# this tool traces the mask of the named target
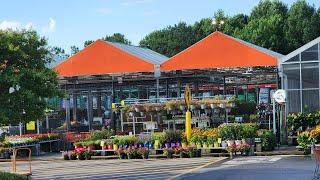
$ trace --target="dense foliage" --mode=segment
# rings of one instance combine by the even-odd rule
[[[0,172],[0,179],[3,180],[27,180],[27,178],[23,176],[11,173],[5,172]]]
[[[249,16],[242,14],[237,14],[233,16],[226,16],[222,10],[217,11],[214,15],[215,20],[217,24],[213,26],[211,18],[204,18],[192,25],[188,25],[183,22],[152,32],[144,37],[140,42],[140,46],[146,47],[170,57],[180,52],[186,48],[197,42],[216,30],[219,30],[227,34],[247,41],[283,54],[287,54],[295,49],[320,36],[320,11],[306,2],[305,0],[298,0],[289,7],[281,1],[277,1],[263,0],[254,8]],[[218,24],[222,19],[225,23],[222,25]]]
[[[256,137],[258,128],[256,124],[248,123],[246,124],[223,124],[219,126],[219,133],[220,137],[224,140],[235,140],[249,138],[254,138]]]
[[[297,113],[289,114],[287,118],[289,130],[292,132],[296,132],[297,131],[301,132],[314,127],[319,124],[320,124],[320,111],[316,112],[310,113]]]
[[[259,136],[261,139],[262,150],[265,151],[270,151],[274,150],[274,149],[276,145],[276,138],[275,134],[271,131],[267,130],[262,130],[262,131]]]
[[[5,124],[13,124],[21,120],[26,121],[35,120],[44,115],[44,111],[46,107],[46,99],[59,95],[59,87],[56,73],[46,66],[53,60],[54,55],[51,48],[47,47],[47,41],[45,38],[41,38],[35,31],[17,31],[8,30],[4,31],[0,31],[0,103],[0,123]]]

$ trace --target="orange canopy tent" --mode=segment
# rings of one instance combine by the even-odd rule
[[[232,37],[219,32],[215,32],[188,48],[172,57],[161,65],[161,70],[164,71],[178,70],[197,69],[224,68],[246,67],[263,66],[277,66],[277,59],[283,55],[249,43]]]
[[[93,43],[68,59],[57,65],[54,69],[60,76],[68,77],[75,76],[94,75],[98,75],[120,73],[150,72],[154,72],[154,67],[156,63],[152,62],[152,58],[149,59],[141,57],[149,57],[151,53],[153,58],[156,57],[160,62],[167,58],[148,49],[116,43],[108,42],[102,40],[98,40]]]

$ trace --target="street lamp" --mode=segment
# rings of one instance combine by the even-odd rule
[[[217,22],[214,18],[212,21],[212,24],[216,31],[220,30],[222,26],[222,24],[223,26],[225,22],[222,20],[221,20]]]

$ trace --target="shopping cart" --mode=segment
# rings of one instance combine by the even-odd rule
[[[313,151],[314,153],[315,160],[316,166],[314,172],[313,180],[320,180],[319,167],[320,169],[320,147],[315,147]]]

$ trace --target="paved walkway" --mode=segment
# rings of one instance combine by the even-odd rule
[[[311,180],[313,175],[313,171],[315,166],[315,162],[311,157],[307,156],[290,156],[282,155],[280,156],[275,156],[253,157],[244,157],[236,158],[232,160],[221,163],[215,164],[198,170],[180,177],[178,179],[190,180],[197,179],[209,180],[213,179],[218,180],[280,180]]]
[[[221,157],[203,157],[205,158],[175,159],[151,159],[145,160],[141,159],[137,160],[88,160],[81,161],[79,160],[67,161],[62,160],[46,161],[33,161],[32,166],[32,179],[105,179],[161,179],[176,178],[199,169],[213,164],[226,158]],[[9,169],[9,163],[0,163],[0,170]],[[25,169],[27,165],[20,165],[17,169]]]

